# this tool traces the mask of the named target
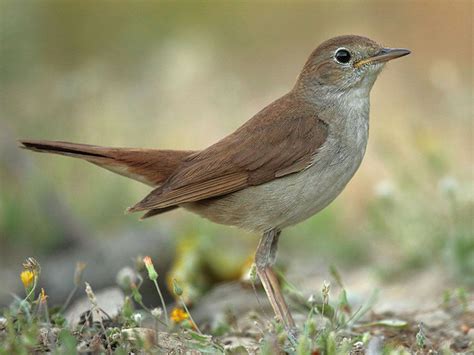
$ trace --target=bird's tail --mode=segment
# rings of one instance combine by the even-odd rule
[[[40,140],[19,140],[20,147],[26,149],[39,152],[52,153],[82,159],[111,171],[146,184],[153,187],[159,186],[172,174],[185,158],[194,153],[193,151],[162,150],[150,149],[126,148],[114,148],[64,142]]]

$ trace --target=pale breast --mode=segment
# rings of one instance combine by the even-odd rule
[[[338,112],[339,120],[330,122],[328,139],[315,155],[313,164],[304,171],[286,176],[261,185],[249,187],[240,191],[221,197],[205,201],[183,205],[183,207],[217,223],[236,226],[244,229],[261,232],[274,228],[283,228],[301,222],[321,210],[337,197],[352,177],[360,165],[365,152],[368,136],[368,101],[366,105],[361,105],[359,109],[352,108],[346,112]]]

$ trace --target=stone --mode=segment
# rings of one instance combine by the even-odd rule
[[[445,324],[450,320],[450,316],[443,310],[441,309],[437,309],[437,310],[430,312],[425,313],[421,313],[415,316],[415,320],[420,323],[423,323],[426,327],[431,328],[437,328]]]
[[[117,287],[111,287],[96,292],[94,291],[97,301],[98,306],[108,315],[112,318],[118,315],[120,310],[124,304],[124,293]],[[65,317],[71,327],[74,327],[79,321],[82,314],[91,309],[92,306],[87,296],[84,296],[73,303],[66,312]],[[92,312],[94,321],[98,321],[96,312]],[[102,319],[107,319],[106,315],[101,312],[102,315]]]

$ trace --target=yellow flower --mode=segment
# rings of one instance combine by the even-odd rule
[[[25,288],[29,288],[33,283],[35,278],[35,274],[33,271],[27,270],[25,270],[21,272],[20,277],[23,284]]]
[[[43,303],[45,303],[48,297],[48,294],[47,296],[43,288],[41,288],[40,298],[40,302]]]
[[[173,322],[178,323],[180,323],[185,320],[189,318],[189,315],[183,309],[179,308],[174,308],[171,313],[170,318]]]

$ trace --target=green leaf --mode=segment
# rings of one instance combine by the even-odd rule
[[[321,304],[323,303],[319,304],[316,307],[319,313],[325,317],[331,320],[333,319],[335,315],[335,311],[333,307],[329,304]]]
[[[69,354],[76,354],[77,352],[76,348],[77,346],[77,342],[75,338],[68,329],[64,329],[62,330],[61,330],[58,336],[59,342],[61,344],[60,353]]]

